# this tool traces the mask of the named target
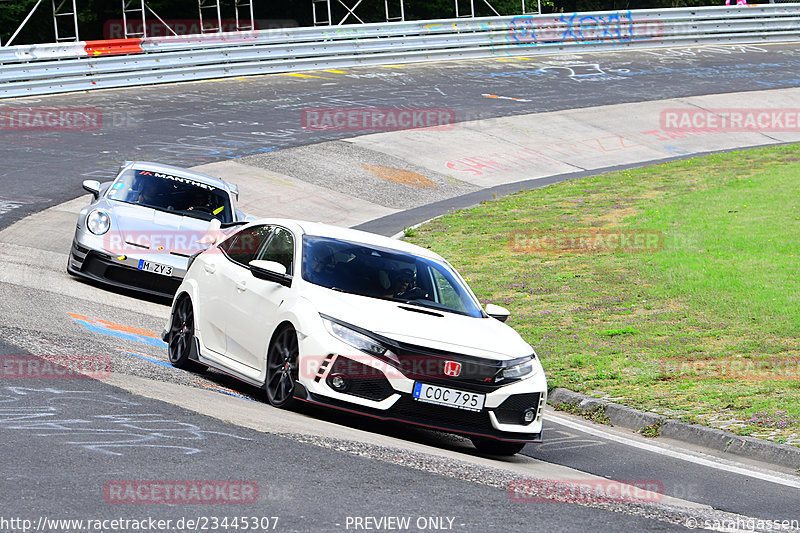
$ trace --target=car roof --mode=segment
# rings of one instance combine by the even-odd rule
[[[265,218],[256,220],[251,224],[271,224],[284,226],[305,235],[324,237],[349,241],[392,249],[440,261],[444,260],[441,256],[425,248],[403,241],[364,231],[341,227],[318,222],[313,222],[291,219]]]
[[[148,170],[187,178],[202,183],[233,192],[238,193],[238,187],[219,178],[197,172],[183,168],[170,165],[146,161],[132,161],[124,163],[123,168],[131,168],[137,170]]]

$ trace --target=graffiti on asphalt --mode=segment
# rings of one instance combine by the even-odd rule
[[[207,430],[198,425],[177,420],[157,413],[139,412],[142,408],[141,404],[98,391],[84,390],[65,390],[52,387],[36,388],[7,386],[0,388],[0,429],[26,432],[37,437],[55,440],[61,445],[71,445],[108,455],[124,455],[126,450],[136,448],[157,449],[187,455],[201,453],[203,444],[213,436],[241,440],[252,440],[234,434]],[[78,417],[72,416],[76,409],[81,413]]]

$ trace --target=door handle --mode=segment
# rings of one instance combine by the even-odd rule
[[[216,265],[207,263],[205,263],[204,266],[204,270],[208,273],[212,274],[215,273],[216,269]]]
[[[235,284],[238,291],[242,292],[246,290],[247,289],[245,281],[240,281]]]

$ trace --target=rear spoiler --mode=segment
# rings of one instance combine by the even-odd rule
[[[225,182],[226,184],[237,201],[239,200],[239,189],[237,185],[231,183]]]

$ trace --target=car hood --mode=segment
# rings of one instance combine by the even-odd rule
[[[207,248],[209,245],[202,245],[197,242],[205,235],[209,227],[209,221],[169,213],[145,207],[115,203],[109,206],[112,223],[112,231],[121,245],[129,245],[144,249],[161,250],[178,253],[182,255],[192,255]]]
[[[310,284],[308,292],[309,299],[320,313],[400,342],[468,355],[503,361],[530,355],[534,351],[512,328],[493,318],[476,318],[423,307],[339,292]],[[432,316],[431,312],[444,316]]]

